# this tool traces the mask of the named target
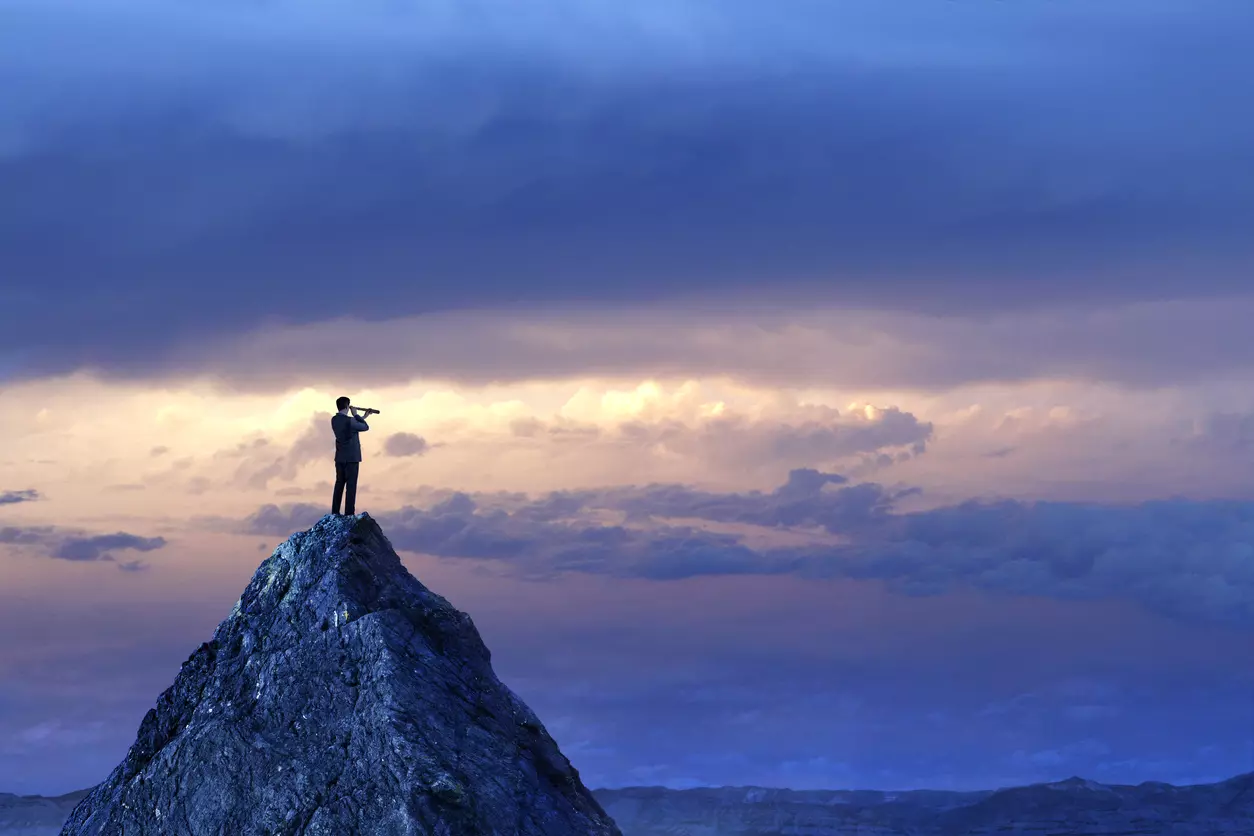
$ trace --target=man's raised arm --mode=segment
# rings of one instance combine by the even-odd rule
[[[358,432],[369,431],[369,426],[364,420],[354,413],[351,417],[351,429]]]

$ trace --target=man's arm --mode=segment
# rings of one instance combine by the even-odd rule
[[[366,422],[355,414],[351,415],[351,423],[350,427],[353,431],[360,432],[368,431],[369,427]]]

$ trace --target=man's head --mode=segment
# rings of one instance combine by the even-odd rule
[[[337,411],[341,412],[348,408],[351,399],[345,396],[341,396],[336,401]]]

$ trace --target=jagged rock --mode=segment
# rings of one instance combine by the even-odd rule
[[[492,672],[489,653],[470,619],[408,574],[376,522],[362,513],[354,517],[326,516],[308,531],[292,535],[260,568],[211,641],[201,645],[141,724],[136,741],[122,763],[75,808],[62,835],[119,834],[142,836],[413,834],[447,836],[619,836],[619,832],[536,717]]]

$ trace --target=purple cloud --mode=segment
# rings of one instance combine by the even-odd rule
[[[885,581],[898,594],[935,597],[967,587],[1005,595],[1045,596],[1066,600],[1128,600],[1168,617],[1254,629],[1254,502],[1171,500],[1119,507],[1081,503],[971,502],[908,514],[896,510],[896,502],[917,492],[913,489],[889,489],[874,483],[848,484],[840,475],[799,468],[773,492],[719,493],[672,484],[562,492],[503,505],[499,497],[454,493],[429,508],[406,507],[376,514],[396,548],[438,556],[505,561],[527,577],[550,577],[573,572],[660,580],[754,574]],[[670,517],[776,528],[819,528],[842,539],[829,545],[775,547],[749,546],[743,536],[666,523]],[[326,510],[308,504],[285,507],[266,505],[243,522],[243,532],[284,536],[314,523]],[[599,510],[621,511],[632,526],[594,523],[584,513]]]
[[[387,455],[398,457],[422,456],[430,449],[430,444],[422,437],[411,433],[401,432],[389,436],[384,443],[384,449]]]
[[[67,537],[57,544],[50,554],[55,558],[72,561],[114,561],[111,552],[115,550],[133,550],[143,552],[152,551],[164,547],[168,541],[161,537],[146,538],[131,534],[121,532],[113,534],[88,536],[84,537]]]
[[[144,537],[124,532],[99,535],[91,535],[55,526],[42,526],[22,527],[11,526],[0,528],[0,543],[13,545],[38,547],[45,555],[54,559],[76,562],[115,562],[122,571],[138,571],[147,566],[140,561],[118,562],[112,552],[125,550],[148,552],[163,548],[168,542],[162,537]]]

